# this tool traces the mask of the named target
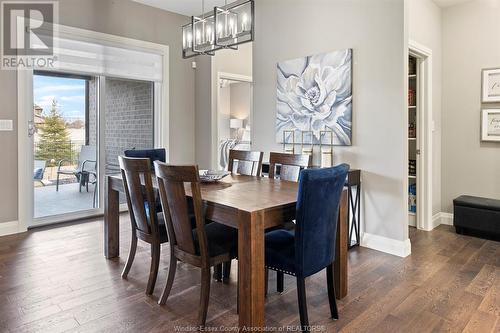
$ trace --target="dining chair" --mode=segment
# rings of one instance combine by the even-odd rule
[[[269,162],[269,178],[273,179],[277,177],[277,167],[280,166],[279,178],[281,180],[297,182],[299,178],[300,170],[311,167],[312,163],[312,156],[305,154],[295,154],[271,152]],[[277,285],[277,291],[281,294],[284,290],[284,276],[283,272],[277,271],[276,279]],[[293,221],[289,221],[282,226],[271,229],[270,231],[281,229],[293,230],[295,228],[295,224]],[[266,294],[267,292],[267,277],[266,279]],[[266,276],[268,276],[268,272],[266,270]]]
[[[238,150],[230,150],[229,155],[228,171],[243,175],[256,176],[261,176],[262,162],[263,156],[263,152],[248,151]]]
[[[242,175],[255,176],[261,176],[263,152],[236,150],[229,150],[229,156],[228,171]],[[231,265],[231,260],[215,267],[214,270],[214,278],[219,281],[228,282],[230,277]]]
[[[338,312],[334,284],[334,267],[336,235],[340,202],[342,192],[349,168],[346,163],[332,168],[316,169],[307,169],[300,172],[296,209],[296,225],[295,232],[283,229],[270,232],[265,234],[265,262],[266,268],[285,273],[296,277],[300,319],[302,330],[309,330],[309,325],[306,300],[305,278],[310,276],[326,268],[328,295],[332,319],[338,319]]]
[[[236,257],[238,233],[236,229],[214,222],[205,224],[205,220],[201,195],[198,166],[174,166],[156,161],[154,164],[164,216],[170,241],[170,262],[167,281],[158,303],[162,305],[166,303],[173,284],[178,260],[192,265],[201,268],[201,287],[200,304],[198,316],[198,323],[200,327],[204,326],[206,321],[210,290],[210,271],[212,267],[231,260]],[[189,215],[185,184],[189,185],[194,208],[196,229],[192,229]]]
[[[166,149],[162,148],[152,149],[137,149],[133,149],[125,150],[123,154],[127,157],[140,158],[149,158],[151,166],[151,169],[154,173],[154,167],[153,163],[157,160],[162,162],[166,162]],[[158,196],[156,191],[153,191],[155,196],[155,204],[156,212],[158,213],[162,211],[160,200]]]
[[[133,149],[125,150],[123,154],[127,157],[142,158],[149,158],[151,165],[153,171],[154,169],[153,163],[157,160],[162,162],[166,162],[166,149],[162,148],[157,148],[159,149]]]
[[[299,177],[300,170],[311,167],[312,163],[312,156],[305,154],[294,154],[284,153],[270,152],[269,169],[269,178],[273,179],[277,177],[276,170],[278,165],[280,168],[279,178],[282,180],[298,182]]]
[[[139,239],[151,245],[151,264],[149,278],[146,290],[146,294],[150,295],[153,293],[158,271],[160,255],[161,244],[168,241],[164,220],[162,215],[156,213],[151,173],[151,164],[149,158],[134,158],[119,156],[119,161],[131,222],[132,236],[129,254],[127,261],[122,273],[122,278],[127,278],[129,272],[135,257],[137,246],[137,240]],[[141,183],[141,178],[144,179],[144,187]]]

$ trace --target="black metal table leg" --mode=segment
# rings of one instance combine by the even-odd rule
[[[360,196],[361,191],[360,170],[351,170],[348,176],[347,183],[348,191],[349,209],[348,216],[349,226],[349,230],[348,245],[349,249],[360,245],[360,211],[361,201],[360,203],[361,194]],[[354,187],[356,187],[356,194],[354,197],[353,190]],[[353,234],[356,238],[353,244]]]

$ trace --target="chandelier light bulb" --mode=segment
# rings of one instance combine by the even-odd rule
[[[246,13],[245,12],[242,16],[242,31],[246,31],[247,29],[248,17]]]
[[[235,28],[234,23],[234,19],[232,18],[230,18],[229,23],[229,33],[232,37],[233,36],[235,32],[234,29]]]
[[[211,42],[212,40],[212,30],[211,26],[207,26],[206,31],[206,36],[207,41]]]

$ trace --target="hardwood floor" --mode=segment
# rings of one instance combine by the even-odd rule
[[[174,332],[176,326],[184,327],[196,324],[200,282],[199,270],[179,262],[176,277],[168,303],[161,307],[156,303],[165,282],[168,264],[168,244],[163,245],[158,281],[153,296],[149,297],[144,294],[149,272],[149,245],[140,242],[135,261],[126,281],[119,277],[127,255],[130,228],[125,216],[121,218],[121,259],[112,261],[104,259],[102,221],[96,221],[35,230],[21,235],[0,237],[0,332],[62,332],[66,331],[87,332]],[[455,234],[449,226],[441,226],[430,233],[411,229],[412,255],[404,259],[363,248],[353,249],[349,255],[349,295],[338,302],[340,319],[335,322],[329,319],[329,310],[325,271],[317,274],[306,281],[310,323],[325,332],[500,332],[500,243]],[[266,300],[266,324],[270,327],[295,326],[299,324],[296,292],[293,278],[285,277],[285,291],[281,296],[275,292],[275,274],[270,274],[270,293]],[[229,327],[237,325],[236,302],[236,270],[229,285],[212,282],[207,325],[214,327]]]

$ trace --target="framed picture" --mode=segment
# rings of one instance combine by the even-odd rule
[[[333,136],[333,145],[350,146],[352,138],[352,80],[353,52],[351,48],[338,51],[318,54],[280,62],[277,65],[277,105],[275,131],[277,143],[288,139],[286,135],[294,135],[293,142],[301,142],[301,133],[308,133],[313,137],[308,138],[307,144],[318,145],[321,141],[321,133],[325,131],[331,132]]]
[[[500,102],[500,68],[496,68],[494,69],[484,69],[482,72],[482,103]]]
[[[500,142],[500,109],[482,109],[482,141],[495,141]]]

